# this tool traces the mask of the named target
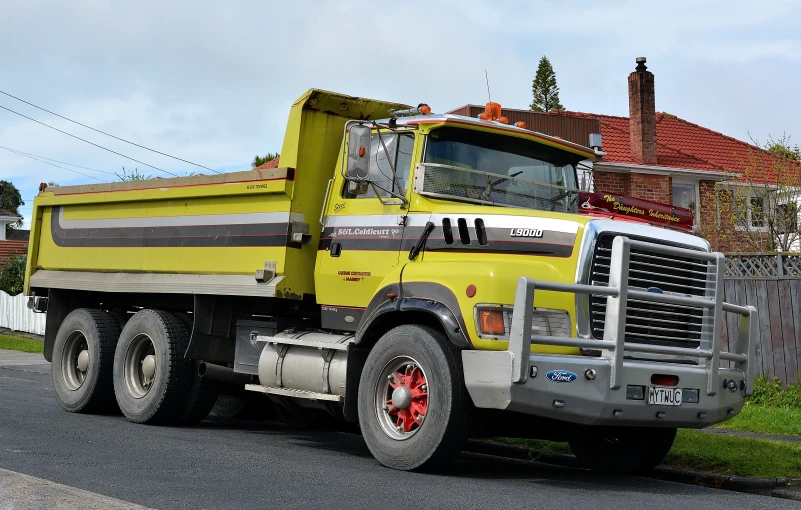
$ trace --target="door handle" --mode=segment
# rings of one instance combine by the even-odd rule
[[[333,257],[339,257],[341,253],[342,247],[341,248],[341,243],[335,242],[331,244],[330,252],[330,256]]]

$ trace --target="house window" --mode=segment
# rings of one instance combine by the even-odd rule
[[[750,226],[754,229],[760,229],[765,227],[764,200],[760,197],[751,197],[749,201],[750,216],[749,221]]]
[[[684,183],[674,181],[672,185],[672,204],[677,207],[689,209],[692,211],[695,218],[695,224],[699,224],[698,217],[698,210],[697,206],[698,200],[698,185],[694,183]]]
[[[776,221],[780,233],[784,234],[798,232],[798,208],[796,203],[789,203],[787,204],[781,204],[776,206]]]

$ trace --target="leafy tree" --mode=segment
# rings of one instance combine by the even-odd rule
[[[120,181],[140,181],[150,179],[153,177],[150,175],[145,175],[139,172],[137,168],[133,170],[127,170],[123,166],[121,174],[115,172],[115,174]]]
[[[555,73],[550,62],[544,55],[539,62],[535,77],[532,84],[533,100],[529,109],[540,112],[546,112],[553,109],[564,110],[559,98],[559,89],[557,85]]]
[[[27,258],[27,254],[17,254],[12,251],[11,255],[0,266],[0,289],[10,295],[14,296],[21,293],[23,289],[26,264]]]
[[[268,153],[263,157],[256,155],[252,163],[252,168],[255,168],[264,164],[272,160],[276,159],[281,155],[278,153]]]
[[[26,204],[21,198],[21,194],[14,184],[5,180],[0,180],[0,208],[12,213],[20,218],[18,221],[8,225],[8,229],[20,228],[23,224],[22,217],[19,213],[19,207]]]
[[[790,145],[790,137],[785,134],[782,138],[776,141],[769,137],[767,145],[767,151],[773,154],[779,155],[792,160],[801,161],[801,149],[797,143],[794,147]]]
[[[801,202],[801,162],[793,157],[795,149],[786,150],[789,146],[789,137],[784,136],[778,140],[771,139],[764,145],[753,139],[754,147],[743,154],[736,155],[743,161],[743,169],[739,176],[717,185],[715,196],[719,224],[703,234],[717,236],[720,243],[728,251],[740,252],[787,251],[794,250],[801,239],[799,228],[799,206]],[[708,190],[702,190],[703,197]]]

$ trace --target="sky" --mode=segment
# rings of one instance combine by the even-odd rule
[[[790,135],[794,144],[801,141],[801,1],[673,0],[669,2],[536,0],[367,2],[363,1],[194,1],[0,0],[0,90],[92,127],[221,172],[249,169],[254,155],[279,151],[291,103],[310,87],[416,105],[425,101],[436,113],[487,100],[486,69],[493,99],[506,107],[526,109],[531,101],[531,84],[540,56],[548,56],[556,73],[561,102],[568,110],[628,116],[627,77],[639,56],[646,56],[649,70],[655,74],[656,109],[743,140]],[[53,163],[94,177],[87,177],[0,149],[0,178],[14,182],[26,203],[19,211],[28,220],[39,183],[78,184],[112,179],[124,168],[155,176],[167,174],[77,140],[0,108],[0,146],[93,170]],[[0,94],[0,105],[150,165],[178,175],[208,171],[101,135]]]

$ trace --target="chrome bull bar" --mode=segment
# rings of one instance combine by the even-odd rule
[[[756,339],[758,328],[758,315],[754,306],[741,306],[723,302],[722,289],[724,265],[723,253],[709,253],[633,240],[619,235],[613,242],[608,286],[569,284],[534,280],[524,276],[518,280],[511,324],[508,350],[512,356],[512,383],[523,384],[528,379],[530,350],[532,344],[601,350],[601,356],[611,360],[610,390],[618,390],[622,385],[621,376],[625,354],[634,352],[665,355],[676,355],[699,359],[699,366],[707,371],[707,395],[714,396],[719,388],[718,374],[721,361],[731,361],[744,374],[745,388],[741,388],[746,396],[752,395],[756,368]],[[681,305],[711,310],[711,348],[687,348],[625,342],[627,298],[656,303]],[[607,297],[606,315],[603,340],[531,335],[534,296],[535,290],[602,295]],[[708,262],[708,276],[714,280],[714,289],[705,296],[692,296],[655,293],[629,288],[628,281],[630,251],[633,248]],[[738,330],[733,352],[721,352],[720,343],[721,328],[724,312],[738,314]]]

